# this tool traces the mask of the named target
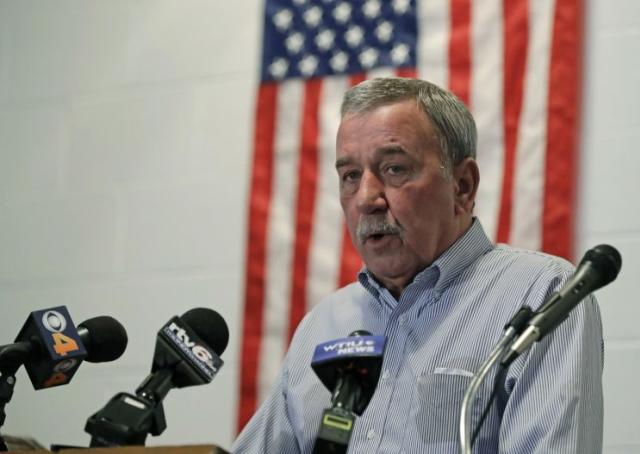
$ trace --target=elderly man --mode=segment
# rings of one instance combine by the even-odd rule
[[[462,399],[470,379],[501,336],[503,326],[524,304],[536,309],[569,278],[573,269],[567,262],[545,254],[492,244],[472,212],[480,175],[475,159],[476,129],[470,113],[454,95],[428,82],[392,78],[367,80],[346,92],[337,139],[336,166],[339,175],[340,197],[351,238],[366,265],[355,282],[325,298],[304,318],[295,334],[276,385],[234,444],[235,453],[312,453],[323,409],[329,406],[330,395],[309,366],[316,344],[362,329],[388,337],[380,382],[366,410],[355,422],[348,453],[458,453],[457,429]],[[555,332],[543,339],[513,363],[475,443],[474,453],[600,453],[602,440],[602,338],[599,311],[594,297],[588,297]],[[493,380],[490,375],[475,404],[475,422],[488,400]]]

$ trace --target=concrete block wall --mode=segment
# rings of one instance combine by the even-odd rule
[[[601,304],[605,342],[605,367],[604,371],[605,411],[604,453],[640,453],[640,394],[635,390],[640,369],[640,326],[636,321],[640,315],[635,285],[640,274],[640,204],[635,199],[635,174],[640,168],[640,158],[636,150],[640,137],[640,118],[636,111],[640,96],[637,82],[640,77],[640,3],[630,0],[617,0],[610,2],[588,0],[586,4],[583,105],[582,155],[578,228],[578,245],[581,251],[600,243],[610,243],[618,248],[623,258],[623,266],[617,281],[597,293]]]
[[[83,422],[118,391],[133,391],[149,370],[157,329],[169,318],[197,306],[212,306],[226,318],[232,333],[240,333],[244,260],[244,230],[253,118],[253,100],[259,61],[258,48],[262,2],[258,0],[193,0],[79,1],[0,0],[0,307],[1,345],[11,341],[30,310],[65,304],[77,322],[106,313],[125,323],[130,337],[128,350],[116,366],[85,364],[69,386],[35,393],[23,372],[8,411],[5,433],[32,435],[45,443],[88,444]],[[640,4],[632,0],[586,0],[585,63],[582,152],[577,251],[581,252],[598,243],[613,243],[623,253],[624,267],[616,284],[599,291],[607,345],[605,373],[605,453],[640,452],[640,398],[633,387],[640,372],[640,310],[635,303],[635,277],[640,274],[640,212],[635,196],[635,179],[640,160],[634,148],[640,137],[640,120],[634,109],[640,100],[636,81],[640,80]],[[210,386],[172,391],[165,402],[168,430],[149,444],[216,443],[228,447],[234,435],[240,338],[232,335],[223,371]]]
[[[125,323],[129,336],[129,347],[116,366],[84,364],[70,386],[35,393],[22,371],[3,432],[30,435],[45,443],[88,445],[88,435],[83,432],[85,420],[119,390],[132,392],[149,372],[157,330],[171,317],[198,306],[214,307],[225,317],[233,334],[239,333],[247,185],[253,115],[253,92],[256,85],[261,8],[259,0],[237,0],[231,2],[156,0],[126,1],[0,1],[0,320],[4,334],[0,344],[12,341],[30,309],[66,305],[77,322],[106,313]],[[232,337],[223,371],[210,386],[173,391],[165,401],[168,430],[150,444],[217,443],[228,447],[234,435],[239,338]]]

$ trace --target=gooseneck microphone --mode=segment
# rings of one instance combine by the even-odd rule
[[[331,393],[331,407],[324,410],[319,430],[314,447],[313,454],[329,454],[346,453],[356,417],[361,415],[369,404],[377,385],[381,370],[386,340],[386,336],[372,336],[368,331],[353,331],[349,337],[325,342],[317,346],[311,364],[314,371],[324,385]]]
[[[483,424],[498,390],[503,384],[509,367],[517,357],[528,349],[533,343],[542,339],[564,321],[575,307],[589,294],[615,280],[621,268],[622,260],[619,252],[612,246],[603,244],[595,247],[586,252],[574,273],[559,291],[555,292],[533,313],[528,306],[522,307],[505,328],[505,332],[495,347],[476,373],[466,391],[461,408],[459,430],[460,454],[471,454],[474,441]],[[498,371],[494,380],[493,391],[477,424],[476,429],[472,431],[472,413],[477,392],[494,364],[498,364]]]
[[[542,339],[566,319],[575,306],[589,294],[613,281],[617,276],[621,268],[622,260],[619,252],[612,246],[604,244],[595,247],[586,252],[579,264],[574,274],[559,291],[553,293],[549,299],[536,311],[528,322],[524,332],[513,342],[501,361],[502,365],[508,366],[522,353],[528,349],[533,343]]]
[[[118,393],[100,410],[88,418],[85,429],[92,437],[91,447],[109,446],[144,445],[147,435],[160,435],[167,428],[162,401],[171,389],[204,384],[211,382],[224,363],[220,357],[226,348],[229,336],[227,325],[223,318],[215,311],[205,308],[196,308],[187,312],[180,317],[176,316],[167,322],[158,332],[151,372],[135,391],[135,395],[126,393]]]

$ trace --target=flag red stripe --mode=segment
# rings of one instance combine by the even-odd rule
[[[301,127],[301,143],[298,173],[298,186],[296,206],[296,221],[292,271],[292,281],[289,320],[289,340],[293,335],[295,330],[307,310],[307,284],[310,246],[318,175],[318,149],[319,127],[320,97],[322,86],[322,79],[312,79],[305,82],[305,88]]]
[[[241,355],[240,401],[237,422],[239,432],[248,421],[255,410],[257,402],[257,385],[258,357],[262,335],[265,283],[265,266],[267,227],[271,197],[273,170],[273,149],[278,88],[276,83],[265,83],[258,88],[257,108],[254,138],[254,150],[248,220],[248,244],[246,254],[245,301]]]
[[[398,68],[396,72],[396,73],[399,77],[412,78],[417,78],[417,72],[416,68],[410,67],[405,67],[401,68]]]
[[[504,61],[503,104],[504,126],[504,153],[503,176],[500,208],[496,238],[498,242],[509,242],[510,236],[513,199],[516,150],[520,118],[523,99],[524,79],[527,59],[528,37],[528,1],[518,0],[504,0],[503,4],[504,22]]]
[[[362,266],[362,262],[359,255],[352,242],[345,222],[343,224],[341,265],[340,267],[338,287],[342,287],[354,281],[358,272]]]
[[[573,255],[576,170],[577,163],[576,152],[578,138],[581,76],[580,75],[582,46],[583,6],[581,0],[566,0],[556,3],[553,31],[548,97],[547,142],[545,169],[545,179],[542,239],[542,249],[547,252],[570,259]]]
[[[449,89],[455,94],[468,106],[470,105],[471,58],[471,0],[451,0],[450,9],[451,31],[449,45]]]
[[[354,86],[367,79],[367,77],[366,73],[355,73],[350,76],[349,80],[349,84],[350,86]]]
[[[354,281],[357,273],[362,265],[361,259],[357,251],[352,242],[345,222],[343,222],[341,251],[340,254],[340,268],[338,276],[338,287],[342,287]],[[362,73],[354,74],[349,78],[349,85],[354,86],[366,79],[366,74]]]

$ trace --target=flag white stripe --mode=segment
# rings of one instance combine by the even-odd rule
[[[321,298],[331,293],[337,286],[340,263],[342,232],[342,212],[339,201],[339,191],[338,182],[335,166],[335,141],[340,118],[340,106],[342,97],[348,86],[348,77],[331,77],[324,80],[321,92],[319,120],[318,167],[318,175],[313,227],[310,245],[307,290],[307,304],[309,308],[316,304]]]
[[[419,25],[418,29],[417,56],[417,74],[419,78],[430,81],[442,87],[446,88],[448,84],[449,71],[448,54],[450,30],[450,21],[449,0],[417,0],[417,14]]]
[[[367,79],[378,78],[391,77],[395,77],[397,74],[397,69],[390,67],[382,67],[376,68],[371,70],[367,72]]]
[[[479,133],[478,137],[477,158],[481,173],[481,183],[479,187],[475,212],[480,219],[488,235],[495,241],[500,205],[500,199],[503,177],[504,152],[503,87],[504,47],[503,12],[501,0],[486,0],[482,2],[472,2],[471,47],[472,61],[470,106],[473,112]]]
[[[528,53],[524,84],[523,103],[518,132],[518,136],[516,148],[513,203],[511,226],[511,244],[521,247],[537,250],[542,246],[542,220],[544,189],[547,117],[547,108],[549,69],[551,57],[550,52],[553,28],[554,8],[554,0],[538,0],[530,2]]]
[[[304,99],[304,83],[298,80],[290,80],[281,83],[278,92],[274,140],[274,163],[272,196],[267,231],[263,336],[260,346],[258,380],[258,398],[260,402],[267,395],[274,378],[278,372],[287,347],[288,319],[291,282],[291,269],[295,230],[295,213],[303,97]]]

